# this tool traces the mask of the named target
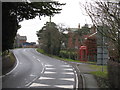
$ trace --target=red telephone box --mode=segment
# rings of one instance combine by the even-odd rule
[[[81,46],[80,49],[80,61],[87,61],[87,47],[85,46]]]

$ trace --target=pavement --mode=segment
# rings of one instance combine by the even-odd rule
[[[89,73],[92,71],[96,71],[96,70],[89,67],[89,64],[82,63],[72,62],[67,62],[73,65],[72,66],[76,68],[77,72],[80,77],[77,77],[81,79],[79,80],[82,80],[82,85],[78,86],[80,87],[78,88],[82,88],[86,90],[87,89],[88,90],[92,90],[94,88],[98,90],[99,90],[99,88],[97,84],[97,82],[93,75]],[[80,82],[79,83],[80,85]],[[81,87],[81,86],[82,86],[83,87]]]

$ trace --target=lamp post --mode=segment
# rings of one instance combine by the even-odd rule
[[[104,36],[102,34],[102,73],[104,70],[103,66],[104,64]]]

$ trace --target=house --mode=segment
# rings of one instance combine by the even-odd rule
[[[95,31],[93,27],[91,30],[92,32],[93,33],[87,36],[85,36],[84,45],[87,46],[88,54],[88,60],[91,61],[96,61],[98,65],[102,65],[107,64],[108,58],[108,48],[106,44],[107,44],[107,39],[100,33],[98,29],[100,28],[96,28],[96,29]]]
[[[16,37],[15,36],[14,47],[22,47],[23,43],[25,43],[27,41],[27,37],[25,36],[20,36],[18,33]]]

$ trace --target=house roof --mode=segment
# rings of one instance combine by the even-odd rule
[[[69,30],[73,32],[78,30],[78,28],[69,28]]]
[[[17,38],[20,40],[27,40],[27,37],[25,36],[20,36],[18,33]]]
[[[25,36],[20,36],[19,39],[22,40],[27,40],[27,37]]]

